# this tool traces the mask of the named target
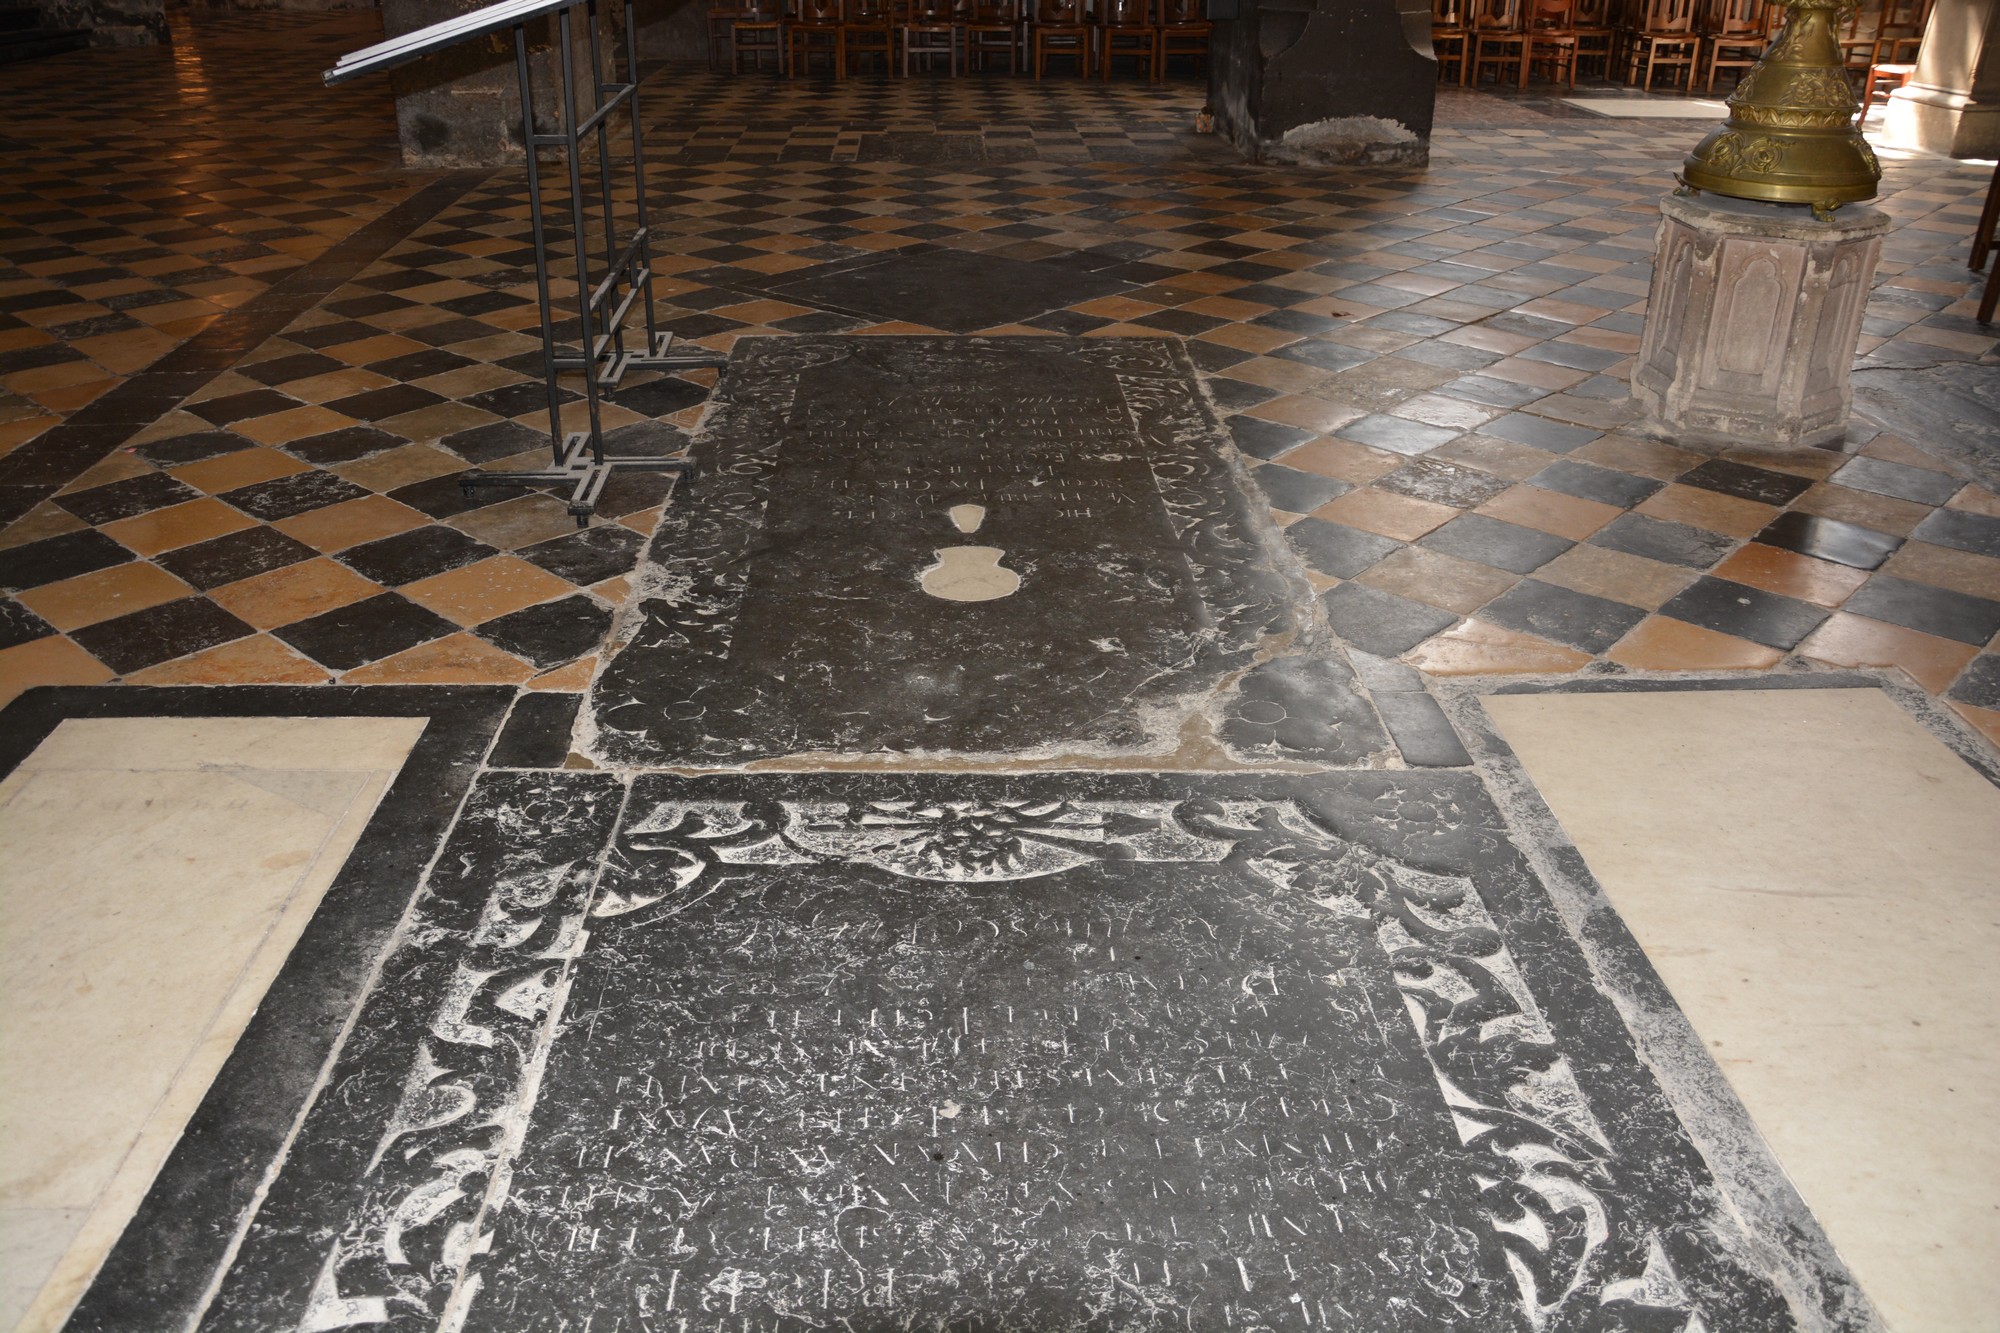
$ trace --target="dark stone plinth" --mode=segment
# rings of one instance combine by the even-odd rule
[[[1269,640],[1294,630],[1303,595],[1287,574],[1269,516],[1236,484],[1236,466],[1177,341],[1162,339],[798,337],[739,340],[716,396],[717,412],[697,450],[702,479],[669,508],[639,575],[639,625],[603,671],[591,698],[596,754],[613,764],[723,764],[823,752],[1040,757],[1173,752],[1188,718]],[[983,567],[989,597],[957,601],[938,580],[947,569]]]
[[[1220,129],[1251,160],[1320,164],[1425,164],[1433,120],[1437,68],[1430,45],[1431,6],[1423,0],[1225,0],[1236,12],[1216,25],[1209,95]]]
[[[163,0],[38,0],[35,6],[44,28],[57,32],[88,32],[91,45],[101,47],[128,47],[168,43],[172,38],[165,18]]]
[[[307,1118],[203,1326],[212,1330],[388,1324],[399,1329],[979,1330],[1465,1330],[1778,1330],[1798,1328],[1762,1265],[1783,1239],[1746,1234],[1475,776],[1374,771],[1312,777],[1165,775],[670,775],[494,774],[473,795],[319,1102]]]

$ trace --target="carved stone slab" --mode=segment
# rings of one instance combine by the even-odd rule
[[[335,1067],[203,1327],[437,1330],[1308,1330],[1777,1330],[1797,1327],[1550,904],[1473,776],[1374,772],[1291,779],[1181,775],[726,775],[698,778],[561,773],[495,775],[476,792],[358,1032],[369,1045]]]
[[[667,512],[641,576],[638,624],[591,696],[598,755],[613,764],[730,764],[797,753],[889,751],[933,755],[1105,755],[1172,751],[1185,719],[1267,642],[1290,631],[1306,588],[1290,584],[1269,517],[1238,489],[1231,450],[1201,396],[1185,352],[1171,339],[791,337],[739,341],[699,453],[703,479]],[[1361,755],[1381,742],[1365,720],[1351,732]]]

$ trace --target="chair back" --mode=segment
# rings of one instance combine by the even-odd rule
[[[783,0],[741,0],[739,11],[740,19],[749,23],[770,23],[782,20],[786,14],[786,6]]]
[[[1163,26],[1185,26],[1207,23],[1205,0],[1160,0],[1160,21]],[[1458,0],[1449,0],[1454,4]]]
[[[1712,0],[1713,8],[1708,26],[1710,31],[1718,38],[1751,39],[1761,36],[1766,30],[1765,0]]]
[[[1614,17],[1612,0],[1573,0],[1571,14],[1572,26],[1581,29],[1607,29],[1612,26]]]
[[[846,0],[845,22],[852,25],[876,26],[890,22],[893,16],[893,6],[890,0]]]
[[[1519,32],[1522,27],[1521,0],[1474,0],[1473,11],[1473,27],[1484,32]]]
[[[972,0],[967,9],[967,21],[986,26],[1010,25],[1016,20],[1016,7],[1012,0]]]
[[[800,23],[821,26],[834,25],[844,21],[844,0],[796,0],[796,18]]]
[[[1641,30],[1648,33],[1671,34],[1691,32],[1694,26],[1695,0],[1645,0],[1641,16]]]
[[[1460,29],[1464,23],[1464,7],[1463,0],[1433,0],[1433,27],[1440,29]]]
[[[1074,26],[1083,23],[1084,0],[1035,0],[1034,21],[1038,24],[1052,26]]]
[[[1532,30],[1542,33],[1568,32],[1572,27],[1573,0],[1532,0],[1529,22]]]
[[[910,22],[921,25],[938,25],[954,22],[956,17],[956,6],[953,0],[909,0],[908,18]]]

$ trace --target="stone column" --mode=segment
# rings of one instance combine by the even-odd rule
[[[1320,164],[1426,164],[1435,104],[1437,69],[1430,42],[1430,0],[1217,0],[1210,11],[1217,19],[1211,59],[1210,100],[1219,127],[1249,160]]]
[[[1851,204],[1822,223],[1804,206],[1772,204],[1704,194],[1665,198],[1642,345],[1632,379],[1634,397],[1650,418],[1643,428],[1674,443],[1726,447],[1792,448],[1832,443],[1844,435],[1851,405],[1851,367],[1888,214]]]
[[[2000,0],[1937,0],[1910,84],[1889,94],[1881,140],[1887,146],[1920,149],[1962,158],[2000,157]]]

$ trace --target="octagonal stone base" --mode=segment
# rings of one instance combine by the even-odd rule
[[[1664,198],[1648,312],[1632,388],[1652,431],[1677,443],[1731,447],[1789,448],[1830,443],[1843,438],[1851,404],[1850,373],[1881,242],[1891,218],[1876,209],[1848,205],[1823,223],[1802,207],[1768,204],[1705,194]]]

